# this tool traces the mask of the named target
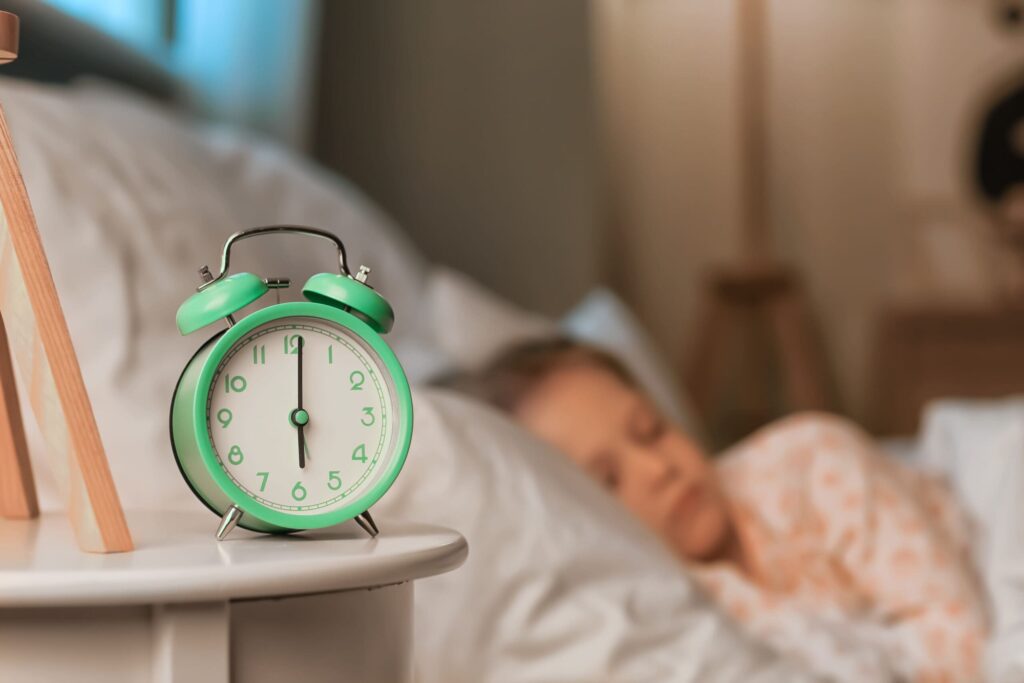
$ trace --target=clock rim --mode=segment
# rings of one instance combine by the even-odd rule
[[[216,338],[202,363],[195,385],[191,408],[192,432],[200,460],[215,484],[242,512],[268,524],[287,530],[311,529],[332,526],[348,520],[367,510],[388,491],[404,466],[411,442],[413,419],[411,392],[405,372],[390,346],[367,324],[352,314],[328,305],[312,302],[287,302],[269,306],[246,316]],[[215,453],[207,427],[206,410],[214,374],[225,356],[235,344],[251,331],[262,325],[294,317],[318,318],[346,329],[365,341],[382,362],[386,371],[391,375],[397,410],[392,461],[372,488],[348,503],[330,511],[316,514],[296,514],[271,508],[253,499],[239,487],[223,469]]]

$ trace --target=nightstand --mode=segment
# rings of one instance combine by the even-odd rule
[[[353,522],[330,529],[287,536],[266,536],[238,530],[220,544],[212,537],[216,519],[202,511],[186,512],[129,512],[128,519],[137,546],[134,552],[102,555],[78,551],[66,516],[53,514],[29,521],[0,521],[0,678],[4,683],[51,681],[151,681],[160,683],[306,680],[408,682],[412,668],[413,580],[456,569],[467,556],[467,543],[458,532],[439,527],[381,520],[381,535],[371,540]]]
[[[1024,392],[1024,310],[1002,308],[936,306],[932,307],[897,307],[886,311],[881,318],[875,346],[874,379],[870,394],[870,424],[874,431],[883,434],[911,434],[916,432],[922,408],[933,399],[950,397],[989,398]]]

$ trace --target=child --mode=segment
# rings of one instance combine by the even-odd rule
[[[967,556],[966,526],[953,499],[939,483],[889,460],[854,424],[826,414],[801,414],[772,423],[713,461],[680,429],[666,421],[619,361],[601,351],[564,339],[522,344],[503,353],[484,370],[466,381],[467,389],[504,410],[577,463],[655,533],[690,567],[694,576],[732,616],[779,649],[794,654],[819,671],[844,671],[842,678],[869,681],[881,671],[919,683],[946,681],[971,682],[980,679],[980,652],[986,632],[984,612]],[[838,625],[839,636],[825,641],[823,633]]]

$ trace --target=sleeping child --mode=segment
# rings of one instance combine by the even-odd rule
[[[986,632],[985,612],[968,556],[968,526],[950,493],[936,480],[903,466],[880,452],[868,435],[849,422],[827,414],[800,414],[772,423],[713,460],[675,425],[666,421],[621,363],[603,351],[563,339],[525,343],[505,351],[482,371],[465,380],[468,390],[511,414],[523,426],[568,456],[665,542],[721,607],[757,636],[822,672],[833,672],[845,680],[875,680],[882,669],[900,680],[922,683],[980,681],[981,652]],[[820,633],[832,624],[842,635],[823,642]]]

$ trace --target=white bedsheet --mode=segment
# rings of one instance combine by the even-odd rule
[[[993,632],[986,654],[987,679],[995,683],[1017,683],[1024,680],[1024,397],[997,401],[941,401],[930,407],[926,414],[922,446],[923,465],[947,474],[977,525],[974,550],[976,563],[981,569],[994,620]]]
[[[422,683],[623,681],[661,683],[798,682],[812,677],[753,642],[709,604],[662,545],[603,491],[564,458],[493,410],[453,394],[433,390],[416,392],[417,435],[405,471],[377,509],[388,516],[421,519],[459,529],[469,539],[469,559],[460,570],[416,584],[417,676]]]

